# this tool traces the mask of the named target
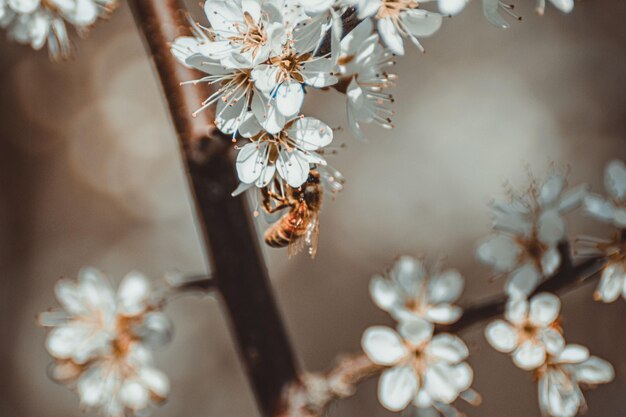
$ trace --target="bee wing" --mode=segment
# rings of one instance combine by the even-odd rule
[[[264,210],[260,210],[263,216],[263,220],[268,224],[272,224],[278,221],[285,213],[286,209],[280,210],[272,213],[268,213],[267,211],[263,209]]]
[[[312,259],[315,258],[317,252],[319,232],[319,218],[317,213],[314,213],[311,218],[307,227],[307,230],[304,241],[309,248],[309,253]]]
[[[294,233],[288,245],[288,256],[291,257],[296,255],[304,249],[305,245],[305,239],[302,238],[306,235],[306,230],[305,233]],[[310,218],[310,214],[307,209],[305,205],[302,209],[304,212],[302,216],[298,220],[294,227],[295,230],[301,230],[301,228],[308,228]]]

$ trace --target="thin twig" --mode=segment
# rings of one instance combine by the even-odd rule
[[[341,359],[334,368],[325,373],[307,375],[297,384],[291,388],[287,412],[281,416],[288,417],[320,417],[334,400],[345,398],[355,394],[357,384],[381,373],[385,368],[370,361],[366,355],[362,353],[347,358]],[[582,283],[598,278],[600,272],[606,263],[606,259],[600,256],[587,259],[577,265],[573,265],[568,244],[564,243],[558,246],[562,261],[559,271],[539,285],[533,294],[544,292],[550,292],[563,294],[576,288]],[[453,325],[439,327],[435,331],[458,333],[469,329],[477,324],[485,322],[499,316],[504,313],[507,300],[507,296],[500,296],[495,299],[465,309],[463,317]]]
[[[265,265],[258,246],[258,238],[251,222],[249,209],[243,197],[233,198],[230,194],[237,186],[232,143],[214,128],[211,110],[202,112],[195,118],[190,115],[210,93],[205,83],[183,86],[180,82],[199,79],[202,75],[178,63],[171,54],[169,45],[177,36],[189,36],[184,4],[176,0],[130,0],[135,19],[153,59],[177,134],[192,196],[195,203],[197,225],[202,235],[205,246],[204,251],[227,311],[228,317],[235,334],[238,347],[262,416],[269,417],[277,414],[285,388],[297,378],[297,369],[291,347],[273,296]]]

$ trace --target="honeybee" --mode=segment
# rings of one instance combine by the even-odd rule
[[[318,217],[323,197],[323,190],[320,181],[320,174],[315,170],[311,170],[307,180],[298,190],[287,186],[284,195],[279,195],[267,189],[263,189],[263,208],[268,213],[274,213],[289,208],[286,213],[266,230],[264,240],[269,246],[277,248],[288,247],[288,255],[293,256],[307,246],[310,257],[315,258],[317,249],[319,230],[319,221]]]

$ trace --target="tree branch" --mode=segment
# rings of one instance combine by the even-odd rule
[[[356,385],[382,372],[385,368],[370,361],[366,355],[364,353],[342,359],[338,362],[337,366],[325,373],[308,375],[302,378],[301,382],[291,388],[287,412],[281,416],[288,417],[318,417],[322,415],[332,401],[348,397],[356,393]],[[563,242],[559,246],[562,262],[558,272],[538,286],[532,295],[544,292],[565,293],[577,287],[582,283],[598,277],[607,260],[600,256],[587,259],[577,265],[573,265],[568,244]],[[446,332],[457,333],[467,330],[475,325],[500,316],[504,313],[507,299],[504,294],[492,300],[464,309],[464,314],[461,319],[452,325],[437,327],[436,332]]]
[[[230,195],[238,183],[234,167],[233,147],[228,139],[221,136],[213,124],[212,110],[201,112],[196,119],[190,115],[211,92],[204,83],[181,87],[180,82],[201,78],[200,74],[179,64],[170,52],[169,43],[179,36],[189,35],[184,6],[180,0],[130,0],[130,4],[138,27],[143,34],[146,45],[152,57],[171,115],[178,138],[196,211],[196,220],[205,245],[205,255],[210,264],[210,269],[216,278],[216,284],[227,310],[230,323],[237,340],[237,345],[262,415],[267,417],[276,415],[286,387],[297,379],[297,368],[288,338],[271,290],[266,268],[258,246],[258,238],[249,217],[250,212],[243,197],[234,198]]]

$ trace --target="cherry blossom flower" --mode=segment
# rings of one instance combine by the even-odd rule
[[[456,270],[448,270],[434,273],[429,277],[427,272],[421,261],[408,256],[403,256],[397,260],[387,277],[375,276],[372,280],[370,286],[370,293],[375,303],[382,309],[390,313],[395,319],[400,321],[417,317],[424,319],[432,323],[445,324],[452,324],[462,316],[462,309],[452,304],[461,296],[464,285],[464,278]]]
[[[403,321],[399,326],[399,333],[388,327],[376,326],[368,328],[362,337],[362,346],[369,359],[375,363],[389,368],[384,371],[379,379],[378,394],[379,400],[384,407],[392,411],[401,411],[411,403],[421,409],[436,409],[447,415],[454,415],[449,410],[454,409],[450,404],[460,397],[472,403],[477,403],[481,397],[470,388],[473,380],[473,370],[464,360],[468,357],[468,349],[461,339],[453,335],[444,333],[433,336],[433,324],[418,318]]]
[[[171,335],[171,324],[160,310],[160,296],[151,290],[148,280],[140,273],[130,273],[122,281],[116,294],[103,274],[92,268],[81,270],[77,284],[67,280],[60,280],[55,288],[57,298],[65,311],[54,311],[42,313],[39,318],[40,324],[51,328],[45,346],[54,359],[50,374],[56,381],[75,387],[84,407],[99,409],[105,416],[122,417],[128,412],[145,412],[152,405],[163,401],[168,396],[169,384],[167,377],[152,366],[152,355],[149,349],[167,342]]]
[[[332,129],[319,120],[309,117],[298,117],[288,122],[283,130],[276,135],[263,130],[254,117],[249,114],[240,131],[243,137],[250,138],[251,142],[240,149],[236,162],[236,167],[241,183],[248,185],[255,185],[260,188],[267,186],[277,173],[288,185],[294,188],[300,187],[308,178],[310,164],[326,165],[325,161],[317,151],[331,143],[333,138],[333,133]]]
[[[205,2],[204,11],[210,23],[208,40],[202,46],[202,53],[207,57],[218,60],[227,68],[235,68],[241,66],[243,62],[246,67],[251,67],[267,60],[271,54],[279,54],[282,50],[283,44],[288,40],[280,9],[274,3],[257,0],[213,0]]]
[[[347,102],[347,112],[350,128],[357,137],[363,137],[360,127],[361,122],[370,123],[374,122],[384,128],[389,129],[393,128],[390,118],[394,113],[385,106],[394,101],[393,97],[384,91],[392,85],[396,79],[395,74],[388,73],[387,69],[395,64],[392,55],[379,44],[379,38],[377,34],[372,34],[372,21],[368,19],[358,25],[354,30],[347,34],[341,42],[341,53],[338,61],[341,73],[344,77],[343,82],[349,81],[346,92]]]
[[[6,28],[9,37],[17,42],[30,45],[33,49],[38,50],[47,44],[50,55],[53,60],[65,59],[71,56],[72,46],[67,29],[66,23],[74,26],[80,35],[84,35],[99,17],[105,16],[117,5],[117,0],[0,0],[0,27]]]
[[[573,417],[581,410],[586,410],[586,403],[581,388],[581,384],[593,387],[599,384],[611,382],[614,378],[614,369],[610,363],[597,357],[589,355],[589,351],[583,346],[570,344],[566,346],[558,353],[549,357],[545,365],[535,372],[538,378],[538,395],[540,409],[544,415],[555,417]]]
[[[417,38],[431,36],[439,29],[442,23],[442,15],[418,8],[418,2],[413,0],[353,0],[352,3],[357,6],[360,18],[374,17],[377,22],[377,29],[385,45],[394,53],[398,55],[404,55],[403,37],[408,38],[419,50],[425,51]]]
[[[582,201],[586,193],[586,186],[579,186],[565,192],[565,178],[559,174],[553,174],[540,186],[534,183],[524,195],[513,199],[510,203],[493,203],[494,228],[496,233],[480,244],[477,250],[477,257],[483,262],[491,266],[498,272],[510,273],[505,289],[510,296],[526,297],[534,290],[543,277],[551,276],[559,267],[561,259],[557,246],[565,237],[565,222],[562,215],[578,206]]]
[[[533,370],[543,365],[550,354],[555,354],[562,350],[565,343],[559,323],[560,300],[557,296],[547,293],[542,293],[533,297],[529,302],[524,299],[510,299],[506,307],[505,320],[497,320],[489,324],[485,330],[485,336],[493,348],[501,352],[512,354],[513,362],[520,368],[526,370]]]

